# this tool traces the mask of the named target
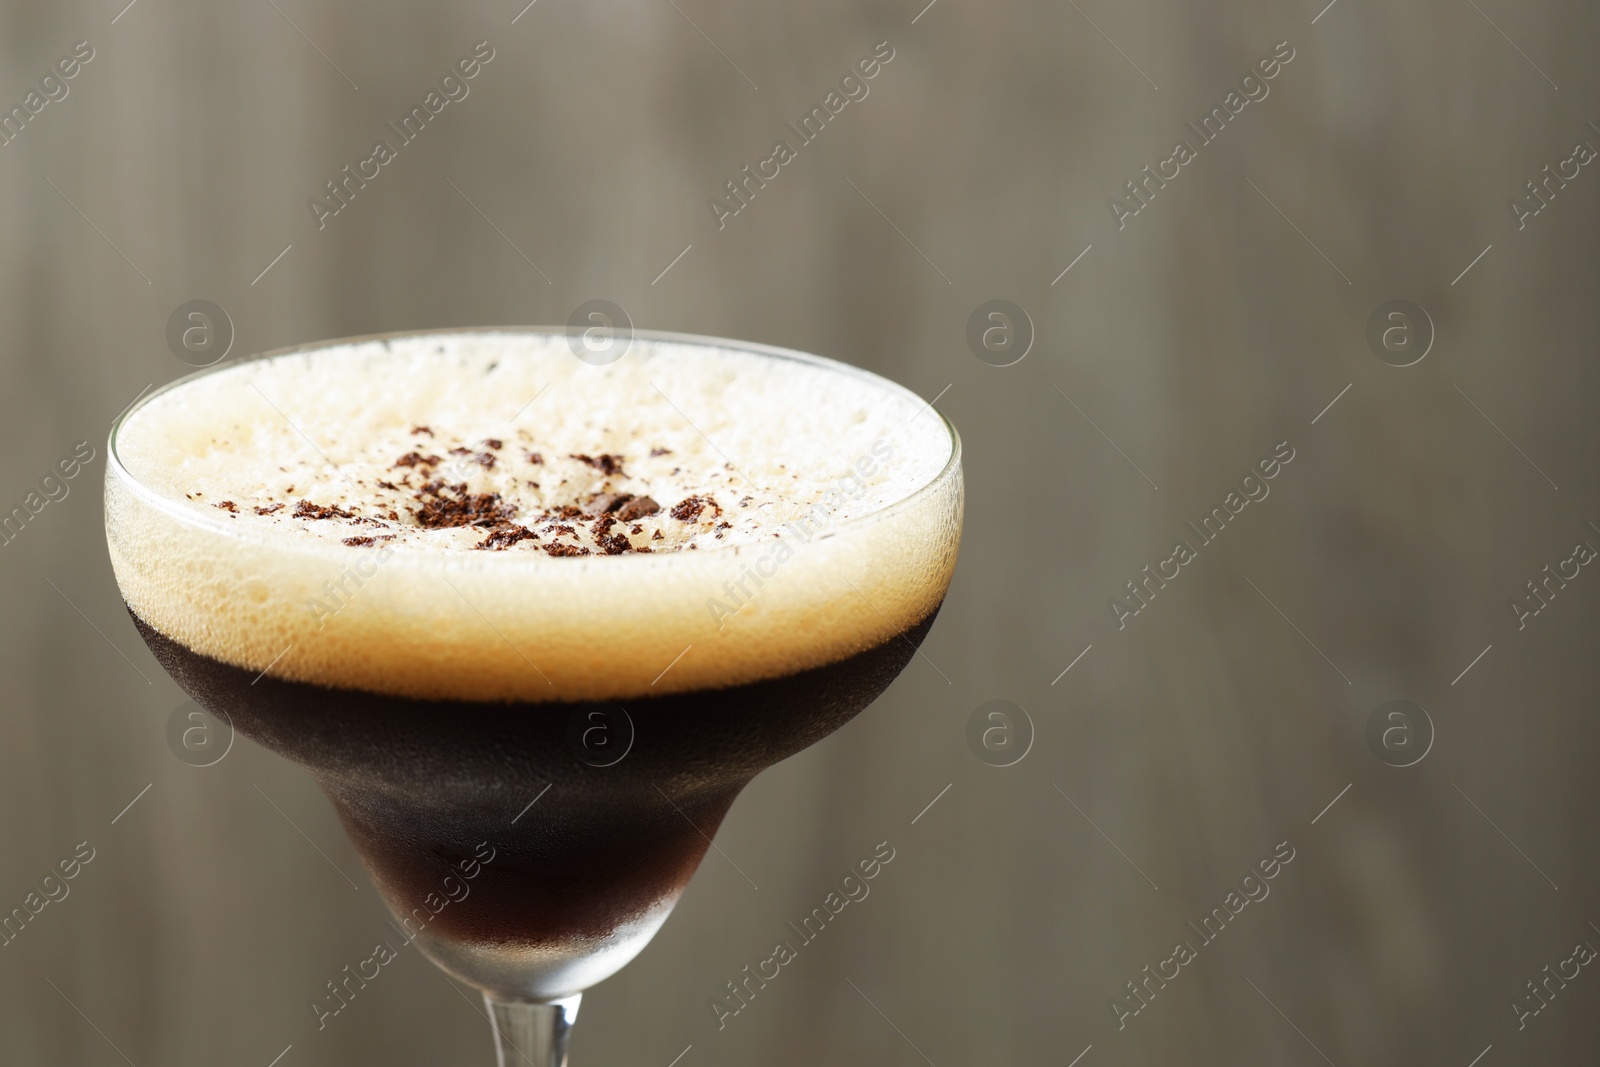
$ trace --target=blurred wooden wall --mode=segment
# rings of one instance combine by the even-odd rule
[[[459,324],[560,323],[585,299],[616,300],[639,326],[733,336],[816,351],[880,371],[939,401],[966,441],[969,513],[960,572],[925,654],[869,714],[748,789],[717,839],[760,890],[713,855],[654,946],[586,1000],[574,1062],[745,1062],[1050,1063],[1235,1062],[1446,1063],[1592,1063],[1599,978],[1578,978],[1519,1032],[1511,998],[1593,931],[1597,579],[1584,572],[1520,632],[1508,600],[1582,538],[1595,545],[1596,172],[1586,166],[1520,231],[1506,201],[1583,139],[1599,148],[1595,9],[1579,3],[1260,3],[769,5],[472,2],[0,3],[0,103],[17,104],[81,40],[95,55],[0,153],[0,508],[11,509],[81,440],[97,457],[0,552],[0,910],[12,907],[81,840],[96,857],[0,954],[0,1060],[8,1064],[265,1064],[292,1044],[281,1064],[489,1062],[488,1030],[470,1000],[423,961],[407,958],[319,1034],[305,1002],[383,933],[383,913],[326,803],[307,777],[243,742],[211,769],[183,766],[163,738],[180,693],[138,643],[110,578],[97,504],[108,421],[145,387],[185,372],[163,336],[173,308],[203,297],[228,310],[240,354],[332,336]],[[872,894],[720,1032],[706,1003],[882,839],[898,850]],[[1280,441],[1295,460],[1123,630],[1105,605]],[[895,51],[869,88],[720,231],[707,203],[883,40]],[[321,231],[306,205],[481,40],[495,58]],[[1284,840],[1297,858],[1122,1031],[1107,1005]],[[1295,58],[1120,231],[1107,203],[1283,40]],[[968,714],[996,697],[1023,705],[1038,733],[1026,760],[997,770],[966,751]],[[1437,734],[1423,763],[1385,766],[1363,740],[1369,715],[1392,697],[1424,705]],[[995,297],[1027,309],[1037,340],[1017,366],[989,367],[966,348],[967,316]],[[1397,297],[1423,305],[1437,334],[1422,363],[1395,369],[1367,350],[1368,314]]]

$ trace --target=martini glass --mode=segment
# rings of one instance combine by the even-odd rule
[[[633,960],[668,918],[735,797],[760,771],[824,738],[868,706],[906,666],[934,621],[956,559],[962,512],[960,445],[954,429],[907,390],[855,368],[801,353],[717,339],[640,332],[636,346],[716,349],[750,361],[785,360],[868,392],[907,420],[890,435],[921,450],[922,476],[895,499],[845,518],[823,514],[783,530],[781,559],[759,545],[575,560],[520,553],[367,551],[244,524],[175,493],[172,467],[191,462],[181,433],[159,431],[215,375],[269,372],[275,359],[316,350],[503,339],[508,349],[560,340],[555,330],[454,330],[327,342],[209,368],[151,393],[111,429],[106,496],[108,548],[133,623],[161,664],[194,700],[248,738],[304,767],[325,791],[392,915],[390,949],[413,943],[447,974],[483,992],[501,1066],[562,1067],[583,992]],[[322,1026],[374,972],[356,968],[311,1006]],[[337,575],[345,595],[336,613],[306,613],[299,606],[330,590]],[[754,595],[734,612],[706,611],[740,584]],[[613,635],[619,614],[640,621],[622,640]],[[236,428],[271,415],[240,408]]]

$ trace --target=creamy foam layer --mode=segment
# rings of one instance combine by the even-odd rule
[[[621,361],[598,367],[575,358],[562,335],[480,331],[335,344],[225,366],[164,389],[129,412],[115,432],[107,489],[108,543],[125,601],[147,622],[203,655],[284,678],[419,697],[542,700],[601,699],[736,684],[835,661],[894,636],[938,606],[953,567],[960,522],[960,481],[949,428],[913,394],[875,376],[799,354],[663,338],[638,338]]]

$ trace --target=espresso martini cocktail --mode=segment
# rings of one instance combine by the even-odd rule
[[[560,1063],[580,993],[633,959],[665,920],[738,792],[760,771],[819,740],[865,708],[903,669],[935,619],[955,565],[962,513],[959,443],[950,425],[907,389],[840,363],[762,346],[667,335],[637,335],[624,358],[602,367],[578,359],[560,332],[488,330],[427,333],[328,343],[211,368],[149,395],[112,429],[106,500],[108,545],[122,596],[149,647],[186,692],[241,733],[305,767],[325,790],[404,933],[444,970],[485,992],[503,1062]]]

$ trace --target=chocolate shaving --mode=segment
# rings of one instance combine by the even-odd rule
[[[267,515],[272,514],[286,506],[280,502],[267,506],[257,506],[253,508],[256,514],[261,515]]]
[[[469,457],[473,461],[486,468],[491,468],[495,465],[497,457],[488,452],[474,452],[471,448],[461,447],[456,447],[449,450],[449,454]]]
[[[595,511],[603,515],[615,512],[634,499],[633,495],[628,493],[600,493],[591,498],[590,505]]]
[[[530,452],[527,457],[529,462],[535,465],[543,465],[544,461],[542,454],[538,452]]]
[[[303,499],[298,501],[290,517],[301,519],[325,520],[330,519],[348,519],[356,517],[353,513],[336,505],[328,506],[317,505]]]
[[[358,547],[365,547],[370,546],[376,543],[376,539],[371,536],[354,536],[342,539],[342,543],[349,546]]]
[[[587,556],[592,554],[588,548],[556,543],[550,543],[541,546],[546,553],[556,557]]]
[[[397,467],[414,467],[419,465],[436,466],[442,462],[441,458],[435,455],[426,456],[414,451],[399,458],[392,466]]]
[[[429,426],[414,426],[411,431],[412,434],[426,434],[431,437],[435,436],[434,433]]]
[[[492,529],[487,537],[474,548],[483,550],[503,551],[524,540],[537,540],[537,535],[525,527],[509,524],[505,524]]]
[[[237,506],[230,500],[226,500],[214,505],[214,507],[228,511],[233,513],[237,513]]]
[[[654,447],[649,451],[649,456],[652,458],[671,454],[671,450],[659,447]]]
[[[597,542],[607,555],[618,555],[629,551],[633,548],[626,536],[619,534],[597,537]]]
[[[498,493],[469,494],[465,483],[446,486],[441,480],[427,482],[414,496],[422,504],[414,514],[420,526],[432,529],[472,526],[496,526],[514,517],[516,508],[504,503]]]
[[[632,498],[624,503],[617,513],[619,520],[629,522],[658,513],[661,509],[660,505],[650,497],[646,495]]]
[[[696,522],[703,510],[708,506],[714,509],[717,516],[721,515],[721,509],[714,499],[708,496],[690,496],[673,506],[670,513],[672,517],[684,522]]]
[[[615,454],[603,454],[597,457],[581,454],[570,454],[569,458],[575,459],[600,471],[607,476],[624,474],[623,465],[623,456]]]

